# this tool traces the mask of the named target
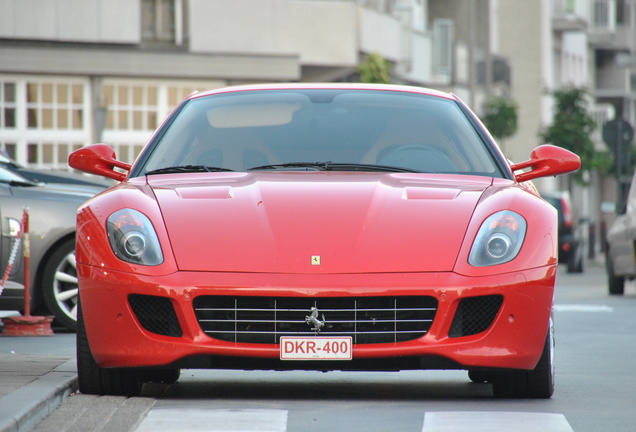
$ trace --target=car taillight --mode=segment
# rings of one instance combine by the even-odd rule
[[[567,201],[566,200],[562,200],[562,212],[563,216],[564,226],[568,228],[572,227],[573,223],[573,218],[571,210],[569,205]]]

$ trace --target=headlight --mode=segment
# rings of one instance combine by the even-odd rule
[[[107,232],[111,248],[114,254],[121,260],[131,263],[151,266],[163,263],[163,257],[158,239],[155,231],[149,219],[141,213],[135,210],[129,209],[122,209],[112,214],[107,221]]]
[[[527,224],[524,218],[518,214],[508,210],[504,210],[496,213],[487,218],[483,223],[479,230],[471,250],[469,257],[469,264],[480,267],[501,264],[510,261],[516,257],[523,243],[526,231]]]

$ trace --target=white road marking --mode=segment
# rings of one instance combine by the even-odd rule
[[[149,413],[136,430],[136,432],[184,432],[188,431],[225,432],[286,432],[288,410],[260,409],[210,409],[154,408]]]
[[[613,312],[613,308],[611,306],[603,305],[594,305],[572,304],[561,304],[557,305],[554,305],[553,308],[555,311],[564,312],[594,312],[592,313],[601,312]]]
[[[574,432],[562,414],[515,412],[473,412],[448,411],[444,412],[426,412],[422,432],[535,432],[539,431],[546,432]]]

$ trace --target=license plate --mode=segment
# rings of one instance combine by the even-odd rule
[[[352,337],[280,337],[280,356],[281,360],[352,360]]]

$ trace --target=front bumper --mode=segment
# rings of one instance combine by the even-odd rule
[[[158,277],[114,272],[78,263],[81,304],[91,351],[98,364],[103,367],[163,366],[268,369],[385,369],[401,369],[424,368],[502,368],[533,369],[542,352],[550,320],[556,270],[556,265],[487,277],[467,277],[452,273],[362,274],[339,274],[315,275],[190,272],[180,272]],[[275,343],[249,343],[215,339],[205,333],[197,320],[193,303],[198,296],[275,296],[285,298],[306,298],[309,305],[314,298],[325,297],[431,296],[437,300],[437,309],[432,323],[424,335],[412,340],[396,342],[353,344],[353,361],[342,365],[335,362],[291,362],[279,360],[279,345]],[[501,296],[503,300],[487,329],[474,334],[457,337],[452,330],[462,300],[479,296]],[[160,331],[148,326],[137,305],[134,311],[129,298],[140,295],[158,297],[168,306],[176,327]]]

